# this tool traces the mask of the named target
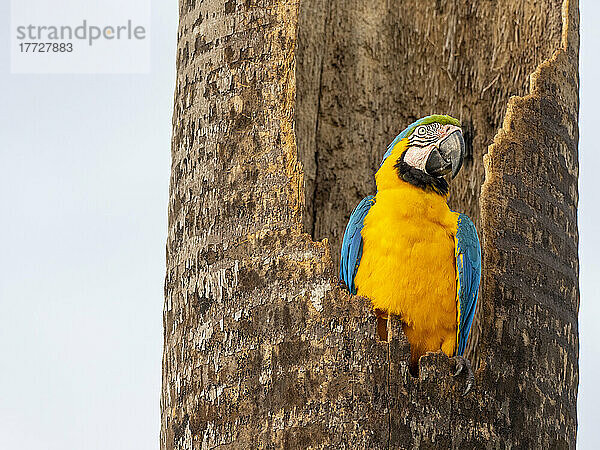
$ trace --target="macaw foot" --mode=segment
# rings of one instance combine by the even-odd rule
[[[475,379],[471,364],[469,360],[463,356],[456,356],[451,359],[455,361],[456,368],[455,372],[453,376],[456,377],[465,372],[466,376],[465,390],[463,396],[467,395],[470,391],[474,383]]]

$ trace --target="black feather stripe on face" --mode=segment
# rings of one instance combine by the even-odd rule
[[[409,138],[409,146],[423,147],[432,144],[438,140],[441,127],[440,123],[434,123],[423,125],[418,126],[412,133]]]
[[[448,195],[449,186],[446,180],[442,177],[437,178],[430,175],[421,170],[411,166],[404,161],[405,150],[394,166],[398,172],[398,176],[404,181],[424,190],[430,189],[442,196]]]

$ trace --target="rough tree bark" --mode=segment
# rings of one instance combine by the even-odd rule
[[[459,448],[571,448],[575,447],[578,340],[577,321],[578,297],[577,222],[578,2],[567,0],[561,6],[556,0],[491,2],[324,0],[288,1],[264,0],[181,1],[165,291],[161,448],[166,449],[282,447]],[[475,352],[470,352],[478,366],[474,393],[462,398],[462,381],[451,378],[451,362],[440,353],[423,356],[419,378],[411,378],[407,367],[408,347],[398,323],[392,321],[390,343],[378,342],[368,300],[349,297],[338,288],[335,273],[340,234],[353,204],[373,190],[372,177],[385,146],[409,120],[434,111],[455,114],[467,127],[472,158],[453,188],[452,206],[475,217],[483,239],[484,269]],[[528,93],[523,85],[534,68]]]

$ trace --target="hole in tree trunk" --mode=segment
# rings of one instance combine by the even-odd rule
[[[538,2],[508,2],[499,9],[497,2],[384,1],[370,2],[331,0],[305,0],[300,5],[296,74],[297,84],[296,130],[299,158],[304,167],[306,204],[303,228],[316,240],[328,238],[334,263],[337,269],[342,237],[350,213],[362,198],[375,192],[374,176],[387,146],[405,126],[420,117],[435,113],[450,114],[463,122],[468,154],[463,168],[450,187],[450,207],[471,217],[479,229],[479,195],[484,176],[483,156],[501,124],[509,96],[527,94],[529,74],[559,46],[561,31],[561,0],[545,0]],[[476,314],[467,353],[477,367],[477,353],[473,351],[478,339],[480,324]]]

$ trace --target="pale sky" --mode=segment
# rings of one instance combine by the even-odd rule
[[[125,449],[157,449],[159,440],[163,293],[172,110],[175,81],[175,57],[178,13],[176,0],[154,2],[152,13],[152,69],[149,75],[10,75],[8,55],[9,0],[1,0],[0,15],[5,25],[0,30],[3,56],[0,60],[1,93],[0,120],[0,199],[1,205],[0,264],[0,449],[50,450]]]
[[[581,293],[579,318],[580,334],[580,379],[578,403],[578,447],[585,450],[600,448],[600,387],[598,383],[600,371],[600,326],[595,322],[600,316],[600,211],[597,209],[600,204],[600,185],[596,183],[598,176],[595,172],[595,168],[600,166],[600,157],[597,140],[591,132],[599,128],[596,122],[600,108],[600,26],[600,2],[593,0],[580,1],[581,27],[580,77],[580,139],[579,143],[580,159],[580,199],[578,220],[579,224],[580,286]]]
[[[171,126],[177,29],[177,1],[152,2],[152,69],[149,75],[11,75],[8,56],[9,0],[0,0],[2,53],[0,64],[1,105],[0,110],[0,191],[1,213],[0,232],[0,321],[0,449],[158,449],[159,409],[162,347],[162,313]],[[580,208],[579,213],[581,280],[580,336],[579,449],[600,448],[600,386],[595,381],[600,373],[600,327],[594,322],[600,315],[600,215],[596,209],[600,195],[595,168],[600,166],[593,130],[600,105],[600,54],[600,2],[588,0],[581,3],[582,21],[580,145]]]

